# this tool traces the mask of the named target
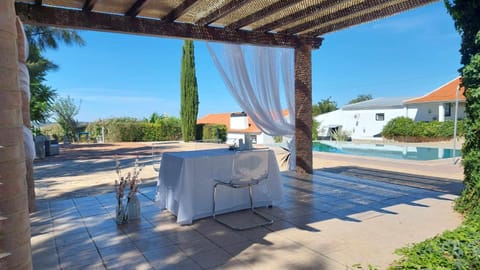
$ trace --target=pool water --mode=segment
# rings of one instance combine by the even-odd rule
[[[361,156],[365,156],[387,158],[395,159],[416,160],[432,160],[456,157],[461,157],[461,150],[456,150],[454,155],[453,149],[443,148],[419,147],[376,144],[357,144],[349,142],[323,141],[317,142],[313,142],[313,151],[345,154]]]

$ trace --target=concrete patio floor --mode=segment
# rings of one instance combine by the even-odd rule
[[[155,187],[145,186],[140,195],[142,216],[140,220],[117,226],[115,222],[115,199],[113,193],[96,194],[87,197],[53,198],[38,200],[38,211],[31,215],[32,247],[34,269],[352,269],[354,264],[372,265],[384,270],[396,257],[393,252],[397,248],[432,237],[448,229],[453,229],[461,223],[461,216],[452,210],[453,202],[458,193],[445,191],[441,192],[352,177],[318,170],[313,176],[301,176],[290,173],[282,173],[285,201],[281,205],[259,210],[275,219],[274,225],[242,232],[232,231],[208,218],[198,220],[188,226],[177,225],[173,215],[158,208],[153,200]],[[242,220],[246,213],[237,213],[231,218]]]

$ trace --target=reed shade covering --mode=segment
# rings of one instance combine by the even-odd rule
[[[142,34],[227,42],[289,47],[297,47],[302,43],[318,49],[322,40],[319,36],[352,26],[385,17],[430,3],[435,0],[241,0],[50,0],[16,0],[16,11],[25,23],[50,25],[67,27],[138,33]],[[139,20],[117,20],[119,16],[135,17]],[[149,31],[148,24],[165,27]],[[52,10],[63,10],[61,14]],[[118,23],[124,25],[119,28]]]

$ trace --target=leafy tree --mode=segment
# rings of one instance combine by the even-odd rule
[[[460,51],[462,55],[461,62],[463,66],[460,70],[462,77],[462,85],[465,89],[466,103],[465,134],[465,142],[462,149],[464,172],[464,181],[465,187],[456,205],[459,210],[476,215],[480,215],[480,15],[480,5],[479,1],[464,0],[445,0],[446,7],[454,20],[456,29],[460,33],[462,40]]]
[[[369,100],[373,99],[372,95],[370,94],[361,94],[359,95],[355,98],[349,101],[348,104],[353,104]]]
[[[75,31],[62,29],[51,27],[25,25],[25,31],[29,46],[29,56],[27,60],[27,65],[30,77],[30,84],[31,100],[30,105],[31,121],[35,123],[43,123],[50,117],[56,94],[56,90],[45,84],[45,77],[48,72],[56,70],[59,67],[41,55],[41,52],[47,48],[57,49],[60,41],[68,45],[76,44],[80,45],[84,45],[84,41]]]
[[[155,112],[153,113],[152,114],[148,120],[147,118],[147,122],[151,123],[155,124],[153,123],[157,123],[159,122],[164,118],[163,115],[159,115],[159,114]]]
[[[330,97],[326,99],[323,99],[319,102],[317,104],[313,104],[312,106],[312,110],[313,116],[315,116],[333,111],[337,110],[338,109],[337,104],[336,102],[331,100],[331,97]]]
[[[78,114],[80,109],[80,105],[75,104],[74,100],[68,96],[66,98],[62,98],[62,97],[57,100],[53,106],[53,109],[55,117],[55,121],[60,125],[64,132],[64,135],[70,137],[75,138],[75,133],[77,126],[77,121],[73,118]]]
[[[194,47],[192,40],[185,40],[182,52],[181,82],[181,113],[180,111],[183,140],[186,141],[190,141],[195,140],[196,124],[199,103],[196,77],[195,72]]]

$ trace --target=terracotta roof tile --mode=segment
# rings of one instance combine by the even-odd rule
[[[457,88],[460,83],[460,77],[457,78],[440,87],[429,93],[421,97],[410,99],[405,101],[406,104],[418,103],[439,102],[454,102],[456,98],[456,92],[455,94]],[[462,87],[459,94],[459,101],[465,101],[466,99],[464,95],[464,88]]]

